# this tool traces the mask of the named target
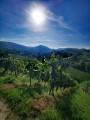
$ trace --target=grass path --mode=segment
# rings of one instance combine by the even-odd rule
[[[4,103],[3,99],[0,99],[0,120],[5,120],[10,112],[10,109],[6,106],[8,105]]]

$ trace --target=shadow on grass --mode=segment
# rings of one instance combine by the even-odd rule
[[[3,71],[4,72],[0,72],[0,77],[3,76],[5,76],[5,72]]]
[[[33,97],[34,99],[37,95],[41,95],[42,93],[42,89],[41,85],[37,85],[33,87],[28,88],[30,87],[27,87],[17,88],[23,91],[23,95],[25,95],[29,98]]]

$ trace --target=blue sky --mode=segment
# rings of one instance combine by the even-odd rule
[[[47,46],[51,48],[60,48],[64,47],[75,48],[89,48],[90,50],[90,0],[34,0],[0,0],[0,41],[8,41],[21,44],[27,46],[32,46],[43,45]],[[42,16],[44,17],[40,19],[36,14],[36,10],[37,11],[40,10],[41,12],[41,18]],[[34,16],[35,18],[35,22],[33,19],[34,11],[36,16]],[[36,22],[38,21],[39,23]]]

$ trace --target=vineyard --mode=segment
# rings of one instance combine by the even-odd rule
[[[8,54],[3,53],[3,54],[0,58],[0,98],[3,98],[8,105],[9,108],[11,109],[12,113],[8,114],[6,119],[9,120],[13,119],[14,120],[66,120],[89,120],[90,116],[90,73],[76,69],[75,68],[62,66],[60,62],[64,60],[64,58],[58,55],[57,55],[53,52],[49,58],[49,59],[43,56],[41,61],[36,58],[32,58],[10,54],[6,55]]]

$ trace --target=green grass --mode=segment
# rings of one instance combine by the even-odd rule
[[[90,118],[90,96],[82,91],[83,90],[79,88],[77,89],[76,87],[75,89],[71,89],[70,94],[67,95],[60,99],[56,99],[56,102],[55,102],[53,107],[48,108],[43,115],[39,116],[36,120],[89,120]]]
[[[7,103],[8,103],[10,108],[14,111],[23,119],[27,118],[29,113],[28,104],[31,103],[29,102],[34,100],[32,99],[40,98],[40,95],[41,97],[43,93],[48,92],[49,88],[47,84],[44,84],[40,85],[39,82],[38,84],[36,79],[32,79],[32,86],[30,89],[29,86],[22,86],[22,84],[25,83],[28,85],[29,85],[29,81],[27,81],[29,80],[25,81],[26,79],[25,75],[24,77],[18,76],[19,77],[14,77],[12,74],[10,78],[10,75],[6,75],[8,76],[1,77],[0,82],[1,83],[0,86],[1,84],[0,90],[0,94],[3,95],[1,96],[5,98]],[[13,84],[15,87],[12,89],[6,90],[8,89],[6,89],[1,86],[5,84]],[[15,84],[18,84],[18,81],[20,85],[21,84],[20,88],[19,86],[18,88]]]
[[[61,120],[61,118],[56,109],[52,108],[50,108],[46,110],[43,116],[41,116],[35,119],[38,120]]]
[[[72,68],[64,68],[63,71],[67,74],[68,74],[75,80],[80,83],[81,82],[85,81],[89,81],[90,79],[90,74],[85,72],[83,72],[79,70]]]
[[[81,89],[79,89],[73,92],[68,96],[67,96],[61,100],[56,102],[56,108],[58,111],[62,116],[62,120],[64,119],[67,120],[89,120],[90,116],[89,114],[90,112],[90,96],[89,96],[84,93],[83,92]]]
[[[33,87],[29,88],[29,78],[25,77],[27,76],[19,75],[18,77],[14,77],[14,75],[6,75],[2,77],[0,77],[0,94],[6,101],[11,109],[12,110],[23,120],[29,120],[31,110],[30,112],[30,102],[31,104],[33,100],[42,98],[47,100],[52,103],[52,105],[51,107],[49,103],[48,106],[48,107],[43,114],[38,114],[35,119],[32,116],[31,120],[35,120],[33,119],[40,120],[89,120],[90,116],[89,114],[90,112],[90,98],[89,94],[87,94],[89,91],[90,82],[88,80],[90,79],[90,75],[88,73],[82,72],[78,70],[70,68],[64,68],[63,70],[65,73],[70,75],[71,77],[79,82],[82,82],[79,86],[78,84],[78,88],[68,88],[64,90],[63,89],[62,87],[61,91],[59,88],[58,92],[55,92],[55,96],[54,97],[49,95],[49,91],[50,87],[49,87],[48,83],[42,83],[40,84],[36,82],[39,82],[35,79],[32,79],[32,86]],[[16,85],[13,89],[9,89],[9,90],[3,88],[2,85],[6,84],[8,85],[10,81],[12,82],[11,84],[15,85],[20,84],[20,85],[24,83],[25,84],[27,84],[27,86],[22,86],[18,87]],[[83,89],[83,87],[86,91],[84,93]],[[83,83],[82,81],[86,80]],[[53,100],[54,98],[54,102]]]
[[[85,81],[87,82],[82,82],[80,85],[84,92],[88,93],[90,96],[90,81]]]

